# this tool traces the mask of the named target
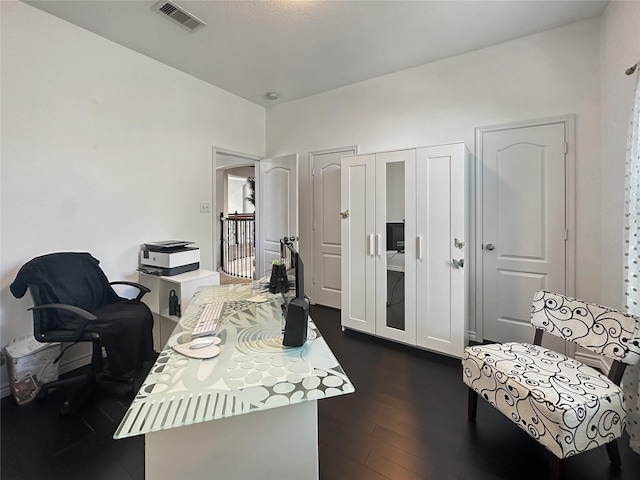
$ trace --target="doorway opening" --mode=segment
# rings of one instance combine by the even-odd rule
[[[253,278],[255,269],[255,243],[256,239],[255,220],[255,177],[235,175],[240,169],[243,174],[252,173],[253,167],[239,167],[225,170],[226,176],[226,212],[220,212],[220,249],[221,271],[230,276],[249,279]]]
[[[256,229],[255,224],[256,198],[256,163],[258,159],[234,153],[215,150],[214,156],[215,166],[215,188],[216,196],[215,200],[217,219],[214,223],[214,256],[216,268],[221,274],[221,280],[225,278],[225,283],[238,283],[253,280],[255,269]]]

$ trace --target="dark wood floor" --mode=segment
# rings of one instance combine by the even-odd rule
[[[479,401],[477,423],[468,423],[466,416],[467,391],[462,381],[459,361],[398,345],[354,332],[340,332],[338,311],[313,306],[312,315],[357,390],[354,394],[319,401],[319,437],[320,473],[323,480],[429,479],[434,480],[462,479],[467,480],[537,480],[546,478],[546,450],[491,407]],[[80,413],[63,418],[58,418],[57,409],[64,393],[55,391],[45,403],[17,407],[9,396],[1,402],[1,480],[60,480],[91,479],[120,480],[144,478],[144,439],[139,437],[116,441],[111,438],[127,407],[127,398],[102,395]],[[611,468],[603,447],[566,460],[564,479],[597,480],[615,479],[630,480],[640,479],[640,456],[628,449],[628,438],[621,440],[622,471]],[[137,379],[140,383],[145,375],[143,371]]]

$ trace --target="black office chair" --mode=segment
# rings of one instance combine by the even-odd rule
[[[59,413],[64,415],[78,409],[89,397],[100,382],[128,384],[127,392],[133,393],[133,380],[123,375],[141,367],[143,363],[153,357],[153,317],[148,307],[139,300],[150,290],[136,283],[123,281],[110,283],[99,266],[99,261],[88,253],[63,252],[36,257],[21,267],[10,289],[15,298],[22,298],[28,289],[35,304],[32,308],[35,339],[41,342],[62,342],[67,343],[92,342],[92,354],[90,372],[48,383],[42,386],[36,398],[42,400],[49,391],[65,385],[81,382],[80,388],[63,403]],[[111,287],[116,284],[127,285],[135,288],[140,292],[135,299],[121,298]],[[102,346],[107,354],[108,372],[103,367]],[[68,345],[55,361],[63,355]]]

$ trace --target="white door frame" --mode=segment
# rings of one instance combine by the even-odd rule
[[[312,234],[311,237],[310,251],[313,259],[315,260],[315,250],[317,243],[315,234],[313,234],[316,222],[315,215],[315,205],[314,201],[315,197],[314,174],[314,156],[319,155],[345,152],[345,155],[358,155],[358,145],[352,145],[350,146],[342,147],[319,150],[311,151],[308,154],[310,168],[309,169],[309,181],[311,188],[311,225],[310,225]],[[316,286],[315,277],[316,279],[315,265],[315,261],[312,261],[309,269],[311,276],[312,293],[315,294]],[[315,295],[312,295],[312,303]]]
[[[255,170],[259,168],[259,162],[263,157],[243,153],[230,150],[215,146],[212,149],[211,204],[212,240],[211,244],[212,252],[212,269],[216,270],[220,260],[218,257],[220,251],[219,244],[217,244],[218,237],[217,236],[219,220],[218,215],[217,195],[216,184],[217,170],[222,169],[233,168],[243,166],[253,166]],[[220,154],[240,158],[241,162],[232,166],[226,165],[218,167],[217,162],[217,155]],[[258,175],[256,174],[256,184],[258,181]],[[258,199],[256,194],[256,204]],[[258,240],[256,237],[256,244]]]
[[[566,144],[565,167],[565,215],[568,238],[565,244],[566,259],[565,268],[565,293],[569,296],[575,296],[575,156],[575,114],[557,117],[482,127],[476,127],[475,132],[475,155],[476,161],[474,164],[475,188],[475,278],[471,278],[472,286],[472,292],[475,292],[475,302],[471,302],[470,318],[474,319],[475,329],[470,325],[469,339],[479,342],[483,341],[484,337],[483,310],[483,282],[482,227],[483,215],[482,200],[483,196],[482,183],[483,160],[482,156],[483,138],[484,133],[517,128],[532,127],[560,123],[564,124]]]

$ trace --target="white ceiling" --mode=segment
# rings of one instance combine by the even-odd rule
[[[49,0],[25,2],[33,6],[258,104],[266,106],[296,99],[503,42],[589,18],[601,15],[608,2],[592,0],[430,1],[293,1],[205,1],[173,0],[177,4],[205,22],[206,26],[192,33],[152,9],[155,1],[92,0],[88,1]],[[280,99],[272,102],[265,97],[266,92],[278,92]]]

